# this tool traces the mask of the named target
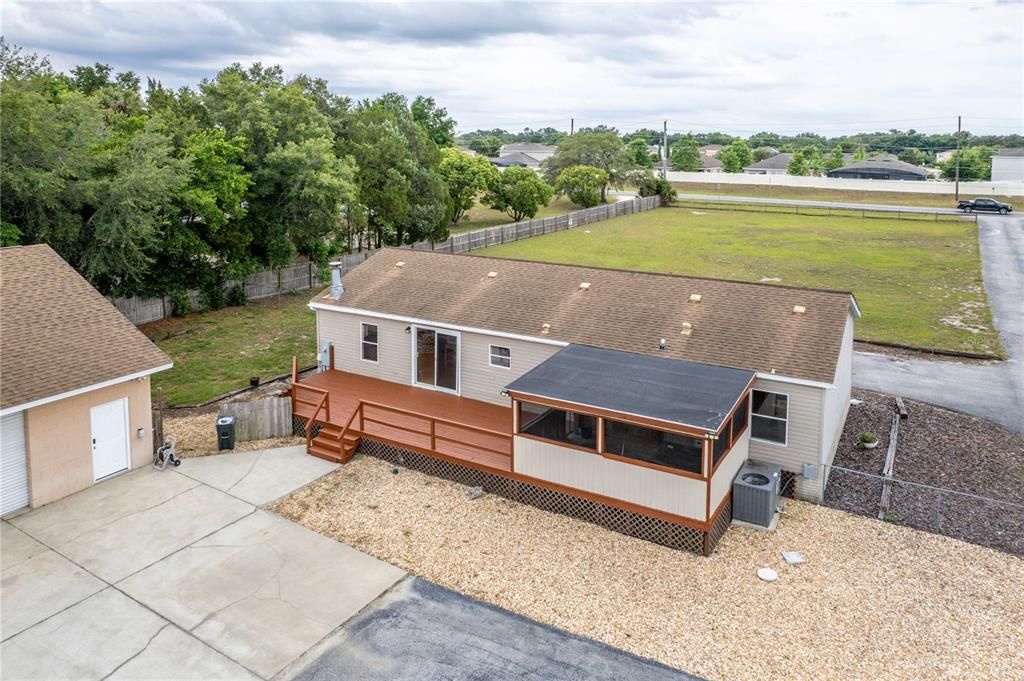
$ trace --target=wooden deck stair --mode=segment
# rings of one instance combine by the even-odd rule
[[[309,448],[309,454],[330,461],[344,464],[350,460],[358,447],[360,440],[360,436],[349,430],[340,441],[341,427],[333,424],[320,422],[318,435],[312,441]]]

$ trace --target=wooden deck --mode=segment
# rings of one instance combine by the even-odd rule
[[[292,413],[307,420],[317,411],[316,422],[327,425],[320,431],[340,440],[342,432],[350,443],[363,436],[498,472],[511,472],[513,409],[432,390],[380,380],[337,370],[330,370],[298,380]]]

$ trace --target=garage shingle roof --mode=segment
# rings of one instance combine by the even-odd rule
[[[47,245],[0,248],[0,409],[12,407],[171,364],[171,360],[80,275]]]
[[[828,383],[833,381],[849,311],[854,302],[852,293],[538,262],[387,248],[379,251],[344,276],[344,293],[335,301],[326,290],[312,302],[442,323],[750,370]],[[661,338],[666,339],[666,350],[658,350]],[[803,314],[794,313],[794,306],[806,308]],[[700,302],[690,302],[692,294],[700,295]]]

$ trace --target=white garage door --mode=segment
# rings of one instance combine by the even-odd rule
[[[0,516],[13,512],[25,507],[29,504],[29,491],[25,443],[24,411],[2,417],[0,425]]]

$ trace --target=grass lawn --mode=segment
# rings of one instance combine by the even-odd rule
[[[290,372],[292,355],[298,355],[300,366],[306,366],[316,361],[315,348],[315,323],[313,313],[306,306],[313,292],[303,292],[250,302],[247,306],[191,314],[180,318],[170,318],[142,326],[141,330],[173,359],[174,368],[153,375],[153,388],[162,388],[164,398],[169,405],[196,404],[247,385],[251,376],[259,376],[264,379]]]
[[[468,211],[457,226],[453,226],[450,231],[454,233],[504,224],[513,223],[513,219],[506,214],[483,205],[478,202],[472,209]],[[582,208],[574,204],[565,196],[557,196],[546,206],[541,208],[535,217],[539,218],[550,217],[565,214]],[[614,197],[609,197],[607,203],[615,203]]]
[[[967,221],[947,222],[839,217],[825,217],[669,208],[631,215],[575,229],[485,249],[477,254],[753,281],[778,278],[782,284],[854,291],[864,316],[856,325],[857,338],[952,350],[1005,354],[993,325],[982,282],[976,223]]]
[[[867,203],[946,208],[954,208],[956,204],[953,194],[933,194],[875,191],[862,191],[804,187],[772,186],[751,184],[747,185],[719,184],[712,182],[703,183],[673,182],[673,186],[680,193],[769,198],[856,203]],[[1020,197],[996,196],[997,200],[1012,203],[1016,199],[1020,203]],[[972,195],[961,193],[961,198],[973,198]]]

